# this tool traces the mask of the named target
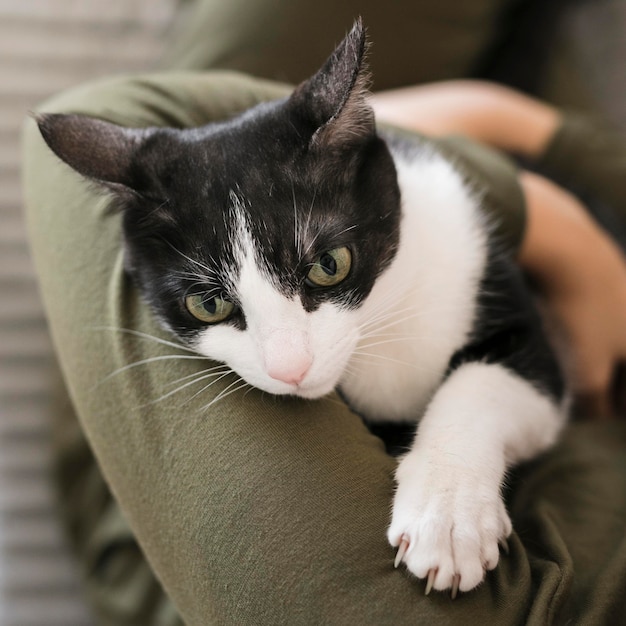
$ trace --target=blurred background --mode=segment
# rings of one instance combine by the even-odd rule
[[[47,420],[56,373],[42,308],[38,298],[36,281],[29,256],[21,210],[19,162],[20,127],[30,108],[60,90],[101,76],[158,68],[174,28],[175,18],[188,2],[176,0],[0,0],[0,626],[87,626],[93,622],[81,597],[78,575],[59,522],[51,476],[50,428]],[[609,117],[626,130],[626,0],[595,0],[571,5],[562,27],[582,70],[583,79]]]
[[[67,547],[59,520],[51,470],[52,461],[48,417],[56,373],[28,250],[21,211],[19,163],[20,127],[29,110],[49,96],[61,90],[100,76],[154,68],[161,57],[177,0],[0,0],[0,626],[85,626],[93,622],[81,598],[76,563]]]

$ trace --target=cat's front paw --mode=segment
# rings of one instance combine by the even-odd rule
[[[506,549],[506,538],[511,534],[512,526],[500,494],[500,479],[488,468],[451,467],[437,462],[425,455],[410,453],[400,464],[397,474],[398,486],[394,501],[392,521],[388,533],[388,538],[392,546],[397,547],[396,566],[403,562],[417,578],[427,578],[426,591],[451,589],[454,598],[458,590],[469,591],[482,582],[486,571],[494,569],[498,565],[500,545]]]

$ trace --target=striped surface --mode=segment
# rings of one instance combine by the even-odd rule
[[[164,35],[171,18],[175,0],[0,0],[0,626],[86,626],[93,623],[81,598],[76,565],[72,560],[59,524],[50,474],[51,457],[47,408],[53,383],[52,352],[27,250],[20,204],[19,171],[19,128],[27,111],[49,95],[93,77],[154,67],[161,53]]]

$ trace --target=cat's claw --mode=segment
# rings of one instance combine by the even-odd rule
[[[394,568],[398,568],[404,557],[409,546],[409,540],[404,536],[402,536],[398,548],[394,562]]]
[[[434,582],[437,571],[436,569],[431,569],[428,573],[428,577],[425,590],[425,594],[427,597],[430,593],[433,587]]]
[[[389,543],[397,547],[396,564],[402,562],[413,575],[422,580],[427,592],[448,590],[453,598],[476,587],[485,579],[485,572],[495,569],[507,544],[505,539],[511,532],[511,523],[502,500],[497,482],[471,473],[441,471],[435,458],[428,451],[418,454],[410,453],[400,462],[397,473],[398,486],[395,495],[392,519],[388,532]]]
[[[456,599],[458,592],[461,578],[459,574],[455,574],[452,581],[451,598],[452,600]]]
[[[501,538],[498,543],[499,543],[500,548],[505,555],[509,555],[509,546],[507,538]]]

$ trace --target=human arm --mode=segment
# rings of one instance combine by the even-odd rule
[[[577,199],[545,178],[526,172],[520,176],[527,202],[527,229],[519,254],[520,263],[536,277],[547,301],[548,306],[558,323],[564,326],[570,350],[570,364],[574,387],[581,401],[581,407],[588,415],[609,416],[614,412],[610,395],[617,365],[626,358],[626,266],[623,253],[609,235],[597,225]]]
[[[374,93],[370,101],[375,110],[378,120],[397,125],[432,136],[459,134],[510,153],[533,159],[542,154],[560,124],[560,114],[556,108],[501,85],[482,81],[466,80],[455,80],[415,86]]]

